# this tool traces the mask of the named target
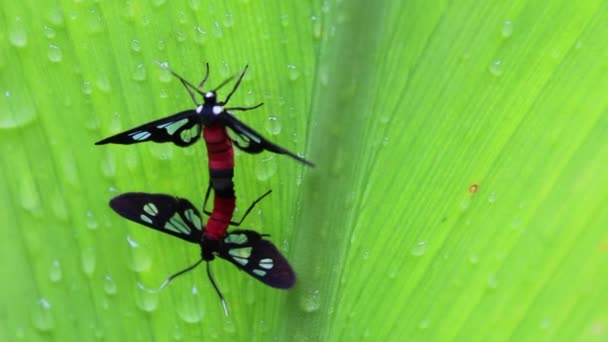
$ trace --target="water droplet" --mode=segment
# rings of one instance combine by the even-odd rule
[[[472,264],[477,264],[479,262],[479,258],[477,254],[473,254],[469,256],[469,262]]]
[[[497,275],[494,273],[489,276],[487,281],[488,287],[492,289],[496,289],[498,286],[498,284]]]
[[[47,13],[46,18],[49,22],[50,23],[55,26],[63,26],[64,23],[63,10],[61,6],[58,5],[52,8],[51,8],[49,12]]]
[[[179,341],[183,339],[183,333],[181,328],[179,325],[175,325],[173,332],[173,339],[177,341]]]
[[[22,21],[21,17],[16,17],[14,22],[10,26],[8,30],[9,36],[9,41],[13,46],[21,48],[27,46],[27,35],[24,24]]]
[[[156,310],[158,306],[158,293],[155,291],[146,290],[144,286],[138,283],[138,290],[136,291],[136,295],[135,299],[137,307],[141,310],[145,312],[152,312]]]
[[[183,11],[179,11],[177,15],[177,22],[181,24],[186,24],[187,22],[187,16],[185,12]]]
[[[276,174],[277,169],[277,165],[273,155],[263,159],[258,158],[255,168],[255,173],[258,180],[262,181],[266,181]]]
[[[99,90],[106,93],[110,92],[111,88],[111,84],[109,79],[106,73],[100,73],[97,78],[96,85]]]
[[[49,278],[51,282],[56,283],[62,280],[62,270],[60,262],[58,260],[54,260],[51,264],[49,271]]]
[[[90,9],[88,13],[88,23],[89,33],[100,33],[104,31],[104,24],[102,16],[94,9]]]
[[[273,116],[269,116],[266,122],[265,128],[267,132],[273,135],[276,135],[280,133],[282,128],[282,124],[276,116],[272,115]]]
[[[91,247],[89,247],[84,249],[81,253],[81,266],[83,271],[87,276],[91,276],[95,270],[96,264],[96,257],[94,249]]]
[[[281,26],[286,27],[289,25],[289,15],[287,14],[283,14],[280,16],[280,20]]]
[[[4,94],[6,98],[7,97],[10,97],[11,95],[10,91],[8,90],[6,90]]]
[[[51,310],[51,305],[49,301],[44,298],[40,298],[37,303],[32,314],[32,318],[34,327],[38,330],[44,332],[51,331],[54,327],[54,319]]]
[[[135,246],[131,245],[132,248],[131,251],[130,269],[136,272],[142,272],[150,269],[152,262],[151,258],[147,249],[142,248],[137,245]]]
[[[200,304],[200,300],[198,297],[198,292],[194,286],[191,295],[185,295],[181,298],[179,303],[177,305],[177,309],[179,317],[184,321],[191,324],[199,323],[204,316],[204,311]]]
[[[145,68],[144,64],[140,64],[138,65],[137,65],[134,71],[132,76],[133,80],[138,81],[145,81],[147,77],[146,69]]]
[[[194,39],[194,41],[198,44],[204,44],[207,38],[207,32],[201,27],[197,25],[195,28]]]
[[[106,294],[111,295],[115,295],[117,292],[117,288],[116,284],[111,276],[109,274],[104,277],[104,290]]]
[[[189,0],[188,2],[191,8],[192,9],[196,11],[197,10],[200,8],[200,0]]]
[[[37,191],[35,182],[29,177],[22,177],[20,181],[20,198],[22,207],[26,210],[32,212],[39,208],[40,202],[38,191]]]
[[[464,198],[461,202],[460,206],[463,211],[468,209],[471,203],[471,199],[470,197],[468,198]]]
[[[82,82],[81,88],[82,92],[86,95],[90,95],[92,93],[92,89],[90,81],[86,81],[86,80]]]
[[[503,64],[501,60],[495,60],[490,64],[489,69],[490,73],[495,76],[500,77],[503,73]]]
[[[561,52],[558,50],[554,50],[551,54],[552,58],[557,59],[559,59],[561,56]]]
[[[89,209],[86,213],[86,224],[88,228],[94,230],[98,228],[98,223],[92,211],[90,210]]]
[[[300,300],[300,305],[301,309],[305,312],[312,312],[316,311],[320,309],[320,294],[319,290],[313,290],[315,291],[311,291],[308,293],[303,295]]]
[[[157,7],[159,7],[163,5],[164,5],[166,0],[152,0],[153,5]]]
[[[181,31],[176,31],[175,34],[175,38],[177,42],[181,43],[185,42],[187,37],[185,33]]]
[[[511,20],[508,20],[504,22],[501,30],[501,33],[504,38],[509,38],[513,33],[513,24]]]
[[[233,13],[227,13],[224,18],[224,23],[223,21],[224,26],[228,28],[233,27],[234,23]]]
[[[490,203],[494,203],[496,200],[496,194],[497,193],[493,192],[489,194],[488,198],[488,202]]]
[[[236,328],[234,323],[231,319],[227,319],[224,324],[224,332],[230,335],[234,335],[236,332]]]
[[[160,39],[162,40],[159,40],[157,44],[157,48],[159,51],[163,51],[166,47],[166,45],[164,41],[164,40]]]
[[[428,328],[430,324],[430,322],[428,318],[426,318],[419,322],[418,327],[420,330],[424,330]]]
[[[141,42],[137,39],[133,39],[131,42],[131,49],[135,52],[140,52],[141,50]]]
[[[56,33],[55,29],[49,26],[45,25],[44,26],[43,28],[44,34],[47,38],[51,39],[56,37]]]
[[[546,330],[550,328],[551,326],[551,322],[549,318],[544,318],[540,324],[540,328],[544,330]]]
[[[311,19],[313,23],[312,29],[313,33],[313,37],[318,40],[319,39],[321,38],[322,34],[322,24],[320,20],[319,21],[317,16],[311,16]]]
[[[223,36],[223,31],[220,25],[216,20],[213,24],[213,33],[215,37],[220,38]]]
[[[288,64],[290,65],[287,65],[288,71],[288,77],[291,81],[295,81],[296,80],[300,77],[300,73],[296,66],[292,64]]]
[[[420,256],[424,255],[426,251],[427,243],[424,241],[419,241],[411,250],[411,254],[414,256]]]
[[[131,236],[127,235],[127,240],[129,244],[132,248],[136,248],[139,247],[139,243],[134,240]]]

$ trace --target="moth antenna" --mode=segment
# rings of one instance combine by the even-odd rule
[[[209,64],[207,63],[205,63],[205,67],[206,71],[205,70],[205,75],[202,80],[199,84],[197,88],[198,89],[202,92],[203,91],[202,88],[204,84],[207,80],[209,75]]]
[[[231,91],[223,102],[221,102],[221,105],[224,105],[228,103],[231,97],[235,92],[239,86],[248,68],[247,64],[240,74],[236,82]],[[232,80],[236,76],[232,76],[232,77],[225,81],[219,86],[215,89],[217,90],[221,87],[225,85],[228,81]]]
[[[157,292],[161,291],[164,287],[168,285],[172,280],[181,275],[190,271],[198,266],[203,260],[202,258],[199,260],[194,264],[168,277],[161,285],[156,291]]]
[[[158,61],[154,62],[159,65],[162,68],[170,73],[175,77],[178,78],[185,88],[186,89],[195,105],[199,105],[196,101],[194,91],[203,97],[204,97],[204,93],[185,79],[168,67],[167,63],[162,63]],[[205,76],[205,80],[206,78],[208,76]]]
[[[227,318],[229,316],[228,309],[227,305],[224,298],[215,281],[213,277],[210,268],[208,260],[207,263],[207,271],[208,277],[210,280],[219,297],[223,307],[224,312]]]
[[[246,111],[255,109],[260,107],[264,104],[263,103],[259,103],[259,104],[249,107],[235,107],[225,108],[226,111]]]

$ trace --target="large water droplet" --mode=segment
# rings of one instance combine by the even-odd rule
[[[49,269],[49,278],[51,282],[56,283],[62,280],[62,270],[60,262],[58,260],[54,260],[51,264],[51,265]]]
[[[492,62],[489,67],[489,70],[491,74],[498,77],[502,76],[503,72],[503,64],[501,60],[496,60]]]
[[[200,0],[189,0],[188,3],[191,9],[196,11],[197,10],[200,8]]]
[[[266,181],[276,174],[277,169],[277,165],[273,155],[263,159],[259,159],[256,163],[255,169],[255,173],[258,180],[262,181]]]
[[[98,228],[98,222],[94,214],[91,210],[88,210],[86,213],[86,224],[88,228],[94,230]]]
[[[424,241],[419,241],[411,250],[411,254],[414,256],[420,256],[424,255],[426,251],[427,243]]]
[[[136,299],[135,297],[137,307],[141,310],[145,312],[151,312],[155,311],[158,306],[158,293],[155,291],[151,291],[147,290],[142,286],[138,286],[138,290],[136,292]]]
[[[300,76],[300,72],[297,67],[296,65],[290,64],[287,66],[288,70],[288,78],[292,81],[293,81],[297,80]]]
[[[142,81],[146,80],[147,76],[145,66],[142,64],[138,64],[140,65],[137,65],[134,71],[132,76],[133,80],[140,81]]]
[[[51,310],[51,305],[49,301],[45,298],[41,298],[37,303],[33,311],[32,316],[33,324],[36,329],[40,331],[45,332],[51,331],[54,327],[54,319]]]
[[[224,26],[228,28],[233,27],[234,23],[233,13],[227,13],[224,18],[224,23],[223,21]]]
[[[266,122],[265,127],[266,131],[272,135],[276,135],[280,133],[282,129],[282,125],[277,116],[271,115],[273,116],[269,116]]]
[[[100,33],[104,31],[104,24],[102,16],[95,9],[91,9],[88,13],[88,23],[89,33]]]
[[[81,255],[81,266],[84,273],[88,276],[90,276],[94,273],[96,265],[96,255],[94,249],[91,247],[89,247],[82,250]]]
[[[130,267],[133,271],[138,272],[142,272],[150,269],[152,262],[151,258],[148,251],[145,249],[138,246],[140,245],[134,245],[136,246],[131,245],[132,249],[131,250],[131,256]]]
[[[100,73],[97,78],[96,85],[99,90],[103,92],[107,93],[111,91],[111,83],[106,73]]]
[[[92,92],[91,82],[86,80],[82,82],[81,88],[82,92],[86,95],[90,95]]]
[[[106,294],[111,295],[115,295],[117,292],[117,288],[116,284],[111,276],[109,274],[104,277],[104,290]]]
[[[501,33],[504,38],[509,38],[513,33],[513,25],[512,21],[508,20],[504,22],[501,31]]]
[[[322,34],[322,25],[321,20],[319,20],[317,16],[312,16],[311,19],[313,23],[313,27],[312,25],[313,31],[313,37],[318,40],[319,39],[321,38]]]
[[[133,39],[131,42],[131,47],[132,51],[136,52],[140,52],[141,50],[141,42],[137,39]]]
[[[55,29],[49,26],[45,25],[44,24],[43,30],[44,34],[47,38],[52,39],[56,37],[56,33]]]
[[[207,32],[201,27],[197,25],[195,28],[194,37],[194,39],[195,43],[200,44],[204,44],[207,38]]]
[[[300,299],[300,305],[301,309],[305,312],[312,312],[316,311],[320,309],[320,291],[318,290],[313,290],[308,293],[303,295]]]
[[[496,289],[498,286],[498,282],[497,275],[494,273],[488,277],[488,282],[487,280],[488,287],[492,289]]]
[[[186,41],[187,37],[187,35],[182,31],[176,31],[175,34],[175,38],[177,42],[182,43]]]
[[[220,22],[215,21],[213,24],[213,32],[214,36],[218,38],[222,38],[223,34],[223,31],[219,23]]]
[[[282,27],[287,27],[289,24],[289,15],[287,14],[282,14],[280,17],[280,22]]]
[[[488,197],[488,202],[490,203],[494,203],[496,200],[496,194],[495,192],[491,192]]]
[[[20,181],[20,198],[22,207],[26,210],[30,212],[34,212],[38,209],[40,205],[40,201],[38,192],[36,188],[36,185],[31,178],[27,177],[23,177]]]
[[[184,321],[191,324],[199,323],[204,316],[204,311],[200,304],[200,300],[196,287],[193,287],[192,295],[184,295],[184,296],[177,305],[177,309],[179,317]]]
[[[9,27],[8,32],[9,36],[9,40],[12,45],[16,47],[20,47],[21,48],[27,46],[27,34],[25,29],[25,25],[20,17],[16,17],[14,21]]]

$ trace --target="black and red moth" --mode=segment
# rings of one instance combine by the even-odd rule
[[[205,227],[199,212],[188,200],[181,198],[163,194],[132,192],[119,195],[110,201],[110,207],[120,215],[132,221],[192,243],[200,244],[201,250],[201,261],[211,261],[216,256],[230,262],[240,269],[269,286],[281,289],[288,289],[294,285],[296,278],[294,272],[288,262],[269,240],[264,239],[266,235],[250,230],[234,230],[226,234],[219,240],[210,239],[204,236]]]
[[[149,141],[160,143],[171,142],[181,147],[191,146],[200,138],[202,126],[208,126],[217,125],[229,128],[239,139],[233,139],[235,145],[245,152],[253,154],[259,153],[265,150],[279,154],[285,154],[313,168],[313,163],[284,148],[273,143],[229,113],[229,111],[246,111],[260,107],[263,103],[250,107],[240,107],[224,108],[240,84],[247,69],[247,65],[239,76],[233,88],[224,101],[217,101],[217,90],[229,82],[232,78],[223,82],[213,90],[205,92],[201,89],[209,76],[209,67],[206,63],[206,73],[200,84],[196,87],[164,65],[158,63],[165,69],[181,81],[197,108],[183,111],[165,118],[156,120],[104,139],[95,143],[97,145],[110,144],[132,144]],[[197,103],[195,94],[202,95],[203,103]]]

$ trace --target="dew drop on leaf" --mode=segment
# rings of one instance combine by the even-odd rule
[[[137,39],[133,39],[131,42],[131,47],[132,51],[136,52],[140,52],[141,50],[141,42]]]
[[[500,60],[495,60],[490,64],[489,68],[488,68],[491,74],[497,77],[498,77],[502,76],[503,72],[503,62]]]
[[[48,48],[48,50],[47,55],[50,61],[54,63],[58,63],[62,60],[63,56],[63,53],[60,47],[56,45],[52,44],[50,44]]]
[[[147,75],[145,67],[143,64],[138,64],[135,68],[135,69],[132,75],[132,79],[136,81],[145,81],[147,77]]]
[[[426,251],[427,243],[424,241],[419,241],[411,250],[411,254],[418,257],[424,255]]]
[[[290,64],[287,66],[288,70],[288,76],[289,80],[293,81],[297,80],[300,76],[300,72],[297,67],[296,65]]]
[[[152,312],[156,310],[158,306],[158,292],[145,290],[143,286],[138,285],[138,289],[136,292],[135,300],[137,307],[141,310],[145,312]]]
[[[270,156],[263,159],[259,159],[256,163],[255,169],[255,173],[258,180],[262,181],[266,181],[276,174],[277,169],[277,165],[274,156]]]
[[[314,312],[320,309],[320,294],[319,290],[313,290],[315,291],[311,291],[308,293],[303,295],[300,300],[300,305],[301,309],[305,312]]]
[[[61,281],[63,276],[62,272],[62,268],[60,263],[58,260],[54,260],[51,264],[50,268],[49,269],[49,280],[54,283]]]
[[[276,135],[280,133],[282,129],[282,125],[277,116],[272,115],[270,116],[269,116],[266,122],[265,128],[267,132],[273,135]]]
[[[27,34],[25,29],[25,25],[20,17],[16,17],[14,21],[10,25],[8,30],[9,40],[12,45],[16,47],[22,48],[27,45]]]
[[[33,324],[35,329],[42,332],[47,332],[51,331],[54,327],[54,319],[53,315],[51,311],[51,305],[49,301],[45,298],[40,298],[34,307],[32,314],[32,318]]]
[[[81,266],[83,271],[87,276],[91,276],[95,270],[96,264],[96,255],[94,249],[91,247],[89,247],[84,249],[81,253]]]
[[[177,309],[178,315],[184,322],[192,324],[199,323],[204,316],[204,312],[202,308],[198,292],[194,286],[191,295],[184,295],[177,304]]]
[[[106,294],[111,295],[115,295],[117,292],[117,288],[116,284],[111,276],[109,274],[104,277],[104,290]]]
[[[513,24],[511,20],[508,20],[504,22],[501,30],[501,33],[504,38],[510,38],[513,33]]]

